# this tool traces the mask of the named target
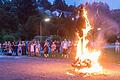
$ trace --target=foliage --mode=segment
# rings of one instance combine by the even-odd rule
[[[14,41],[15,39],[16,38],[12,35],[7,35],[9,34],[5,35],[1,38],[5,41]]]
[[[47,38],[47,36],[35,36],[34,38],[35,40],[39,40],[40,42],[44,42]]]
[[[39,35],[40,35],[40,27],[42,27],[42,31],[44,31],[43,33],[45,32],[44,29],[45,29],[44,24],[44,18],[48,17],[47,16],[47,15],[40,13],[42,14],[40,14],[36,16],[30,16],[26,23],[24,27],[25,31],[25,35],[26,33],[27,37],[30,37],[27,39],[32,39],[34,36]],[[44,35],[45,34],[43,34],[43,35]],[[32,36],[29,36],[30,35]]]
[[[51,4],[48,0],[41,0],[40,3],[45,9],[50,9],[52,5]]]
[[[55,9],[66,10],[68,6],[65,1],[66,0],[54,0],[53,5]]]
[[[19,18],[21,24],[25,24],[27,20],[29,17],[30,16],[36,15],[37,13],[37,12],[34,5],[33,6],[33,1],[31,0],[14,0],[14,4],[17,8],[17,9],[16,13]]]
[[[84,18],[82,21],[81,15],[78,19],[76,18],[75,18],[78,13],[78,12],[80,9],[81,5],[78,7],[76,7],[72,5],[68,6],[65,1],[66,0],[54,0],[53,4],[52,4],[47,0],[37,0],[39,1],[35,0],[14,0],[10,1],[6,0],[0,0],[0,35],[3,36],[7,34],[9,34],[13,36],[17,39],[21,38],[21,39],[25,40],[26,39],[30,40],[33,39],[34,36],[39,35],[40,35],[40,26],[42,29],[42,36],[45,36],[56,35],[58,36],[53,36],[53,38],[58,38],[56,37],[60,36],[60,38],[74,38],[74,33],[76,32],[76,28],[80,30],[79,31],[80,33],[83,25]],[[91,25],[96,29],[100,27],[102,30],[106,30],[105,33],[106,34],[113,35],[110,33],[112,33],[116,32],[115,27],[118,27],[119,25],[119,28],[116,29],[118,30],[120,29],[120,10],[120,9],[116,9],[110,10],[108,5],[106,3],[98,2],[91,3],[93,4],[86,3],[85,6],[89,14],[88,15],[89,18],[92,23]],[[65,16],[60,17],[56,17],[52,16],[50,22],[43,22],[44,18],[49,17],[42,12],[38,11],[36,8],[37,3],[41,2],[39,6],[44,8],[45,10],[49,10],[51,11],[56,10],[69,11],[73,14],[72,16],[64,17]],[[73,16],[75,19],[76,20],[72,21],[71,17],[72,19]],[[81,13],[79,13],[79,15],[83,14]],[[112,40],[112,38],[109,39]],[[4,5],[3,3],[4,1]],[[97,31],[96,32],[97,34]]]
[[[57,35],[52,35],[50,36],[51,40],[55,41],[53,40],[61,40],[61,37]]]
[[[13,14],[7,12],[3,9],[0,8],[0,29],[1,27],[0,31],[0,35],[3,35],[7,33],[7,34],[12,33],[16,33],[16,32],[18,28],[17,26],[19,23],[18,17]]]

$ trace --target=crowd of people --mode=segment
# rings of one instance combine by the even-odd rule
[[[63,41],[59,41],[55,40],[54,41],[50,40],[46,40],[42,42],[38,41],[39,40],[25,41],[16,41],[10,42],[12,41],[7,41],[0,43],[0,55],[11,55],[20,56],[24,55],[31,56],[46,57],[49,57],[51,55],[52,57],[56,57],[57,54],[62,54],[62,57],[67,58],[68,58],[68,55],[73,51],[71,50],[75,50],[72,48],[76,47],[73,43],[69,40],[64,39]],[[120,42],[116,41],[115,46],[115,50],[118,54],[119,52],[119,43]],[[74,45],[74,47],[72,46]]]
[[[72,44],[70,40],[63,39],[65,40],[61,41],[57,41],[57,40],[52,41],[46,40],[42,42],[36,40],[28,41],[16,41],[10,42],[12,41],[6,41],[2,43],[0,43],[0,54],[3,55],[13,55],[20,56],[24,55],[31,56],[38,56],[49,57],[50,53],[51,54],[53,58],[54,56],[55,58],[56,54],[62,54],[63,57],[67,58],[69,53],[70,53],[71,47]]]

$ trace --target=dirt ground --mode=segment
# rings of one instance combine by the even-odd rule
[[[103,66],[103,74],[97,75],[92,76],[94,75],[89,76],[85,77],[84,77],[81,75],[69,75],[65,73],[73,69],[71,66],[72,61],[67,59],[57,59],[53,58],[55,59],[49,58],[41,58],[25,57],[3,57],[1,58],[0,56],[0,80],[120,80],[120,64],[114,64],[104,63]]]

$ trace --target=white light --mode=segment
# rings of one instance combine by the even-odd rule
[[[44,19],[45,22],[49,22],[50,20],[50,18],[48,18]]]
[[[102,28],[97,28],[98,31],[102,30],[100,29]]]
[[[72,21],[74,21],[74,18],[72,18]]]

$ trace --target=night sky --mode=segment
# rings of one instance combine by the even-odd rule
[[[79,5],[81,3],[86,3],[86,1],[90,2],[90,3],[95,1],[98,2],[100,1],[105,3],[105,2],[109,5],[110,9],[120,9],[120,0],[65,0],[67,4],[71,5],[75,5],[73,4]],[[55,0],[50,0],[48,1],[53,2]]]

